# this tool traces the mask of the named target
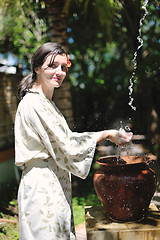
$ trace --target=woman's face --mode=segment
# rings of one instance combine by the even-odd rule
[[[41,67],[36,68],[35,71],[37,75],[37,83],[46,87],[47,88],[56,88],[60,87],[63,81],[66,76],[67,66],[67,59],[66,54],[61,54],[63,55],[57,54],[55,57],[55,59],[53,55],[49,55],[46,59],[46,60]]]

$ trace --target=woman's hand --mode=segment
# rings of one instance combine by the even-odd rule
[[[127,132],[123,129],[118,130],[120,131],[116,130],[108,130],[108,140],[110,140],[110,141],[115,143],[117,145],[122,145],[126,143],[128,143],[132,140],[133,134],[132,132]]]
[[[97,144],[98,143],[99,143],[105,140],[110,140],[110,141],[115,143],[117,145],[122,145],[126,143],[128,143],[132,140],[133,134],[132,132],[127,132],[123,129],[118,130],[120,131],[116,130],[105,130],[100,132],[96,132],[95,135]]]

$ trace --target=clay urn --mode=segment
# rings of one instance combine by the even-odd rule
[[[117,158],[116,156],[111,156],[109,157],[101,157],[97,162],[100,167],[96,172],[93,179],[95,190],[105,209],[111,219],[120,222],[124,222],[137,221],[143,219],[147,213],[149,205],[154,194],[155,193],[157,180],[156,179],[156,175],[152,169],[148,167],[145,157],[129,156],[125,156]]]

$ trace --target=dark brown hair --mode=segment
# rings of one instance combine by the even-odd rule
[[[18,86],[18,94],[17,94],[20,101],[24,96],[25,96],[27,91],[31,88],[36,80],[36,74],[35,69],[38,67],[42,66],[46,59],[49,55],[53,55],[52,61],[54,62],[54,58],[56,54],[67,54],[63,47],[60,45],[56,43],[49,42],[40,46],[33,55],[31,61],[32,73],[28,75],[22,79]]]

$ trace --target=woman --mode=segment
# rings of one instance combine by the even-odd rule
[[[23,79],[19,86],[18,93],[20,100],[16,115],[15,126],[15,145],[16,157],[15,161],[17,166],[24,165],[24,169],[21,180],[18,193],[19,218],[20,240],[54,240],[59,239],[63,240],[76,239],[75,235],[71,203],[71,179],[70,175],[73,174],[84,179],[88,175],[95,151],[96,144],[107,139],[118,145],[128,143],[132,137],[132,133],[122,133],[116,130],[108,130],[90,133],[77,133],[70,130],[64,118],[52,100],[54,89],[60,87],[65,77],[70,64],[68,56],[64,49],[56,43],[46,43],[36,50],[32,59],[32,74]]]

